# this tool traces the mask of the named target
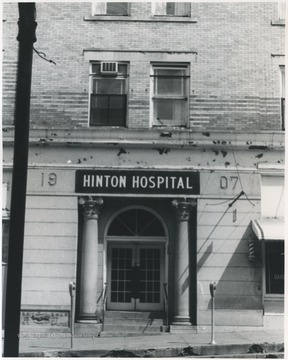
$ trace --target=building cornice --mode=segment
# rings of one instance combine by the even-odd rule
[[[207,131],[199,132],[195,132],[188,129],[174,129],[163,128],[141,129],[114,128],[98,128],[56,129],[30,129],[29,144],[39,146],[96,147],[116,146],[135,147],[147,147],[156,146],[180,148],[186,147],[209,148],[217,149],[230,148],[248,150],[275,150],[284,151],[285,145],[285,133],[281,131],[253,132],[239,133],[241,132],[211,132]],[[12,145],[14,141],[14,127],[3,127],[3,145],[6,146]]]

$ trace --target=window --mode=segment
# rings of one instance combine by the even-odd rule
[[[181,17],[190,16],[190,3],[186,2],[153,2],[152,5],[152,12],[154,15],[163,16],[177,16]]]
[[[128,16],[129,14],[129,3],[125,2],[94,2],[92,6],[92,16],[99,15],[122,16]]]
[[[281,102],[281,114],[282,130],[285,130],[285,68],[284,66],[280,66],[280,74],[281,80],[280,78],[281,86],[280,90]]]
[[[265,241],[265,254],[266,288],[266,294],[284,294],[284,241]]]
[[[153,89],[152,98],[152,106],[153,118],[152,122],[154,126],[187,126],[188,120],[188,96],[187,98],[189,82],[188,67],[187,65],[153,65],[151,77],[152,84],[151,89]]]
[[[102,63],[91,63],[91,84],[90,107],[90,126],[126,126],[127,99],[127,69],[128,65],[123,63],[108,62]]]
[[[286,18],[286,4],[285,2],[282,2],[278,3],[278,19],[281,20],[285,20]]]

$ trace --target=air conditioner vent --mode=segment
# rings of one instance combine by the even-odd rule
[[[101,62],[101,73],[104,74],[117,74],[118,72],[118,63],[116,62]]]

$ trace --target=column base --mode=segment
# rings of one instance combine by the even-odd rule
[[[100,322],[95,315],[79,315],[79,319],[77,319],[76,323],[83,323],[96,324],[100,323]]]
[[[172,323],[172,325],[176,325],[191,326],[191,322],[189,317],[185,316],[174,316]]]

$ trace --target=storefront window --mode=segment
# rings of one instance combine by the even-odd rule
[[[284,241],[265,241],[265,252],[266,274],[266,294],[284,294]]]

